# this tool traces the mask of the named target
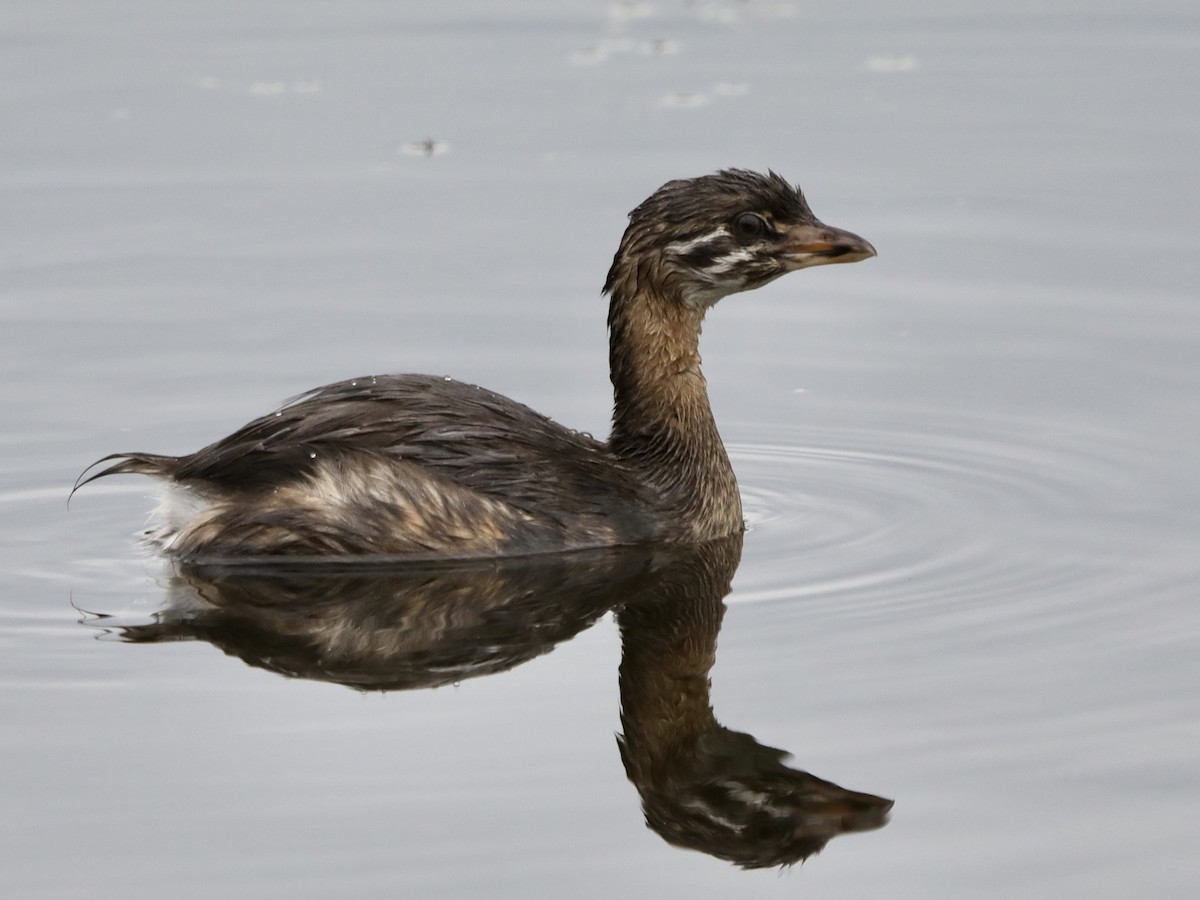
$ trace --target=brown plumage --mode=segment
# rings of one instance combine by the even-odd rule
[[[189,517],[154,532],[168,552],[183,558],[322,557],[333,555],[490,556],[653,541],[694,542],[736,533],[743,527],[736,480],[712,417],[697,344],[705,311],[723,296],[760,286],[790,271],[818,264],[857,261],[875,255],[869,242],[816,221],[800,191],[776,175],[727,170],[699,178],[668,182],[634,210],[606,281],[614,405],[613,432],[607,443],[570,430],[516,402],[479,387],[424,375],[367,377],[320,387],[191,455],[176,457],[139,453],[114,454],[98,462],[116,461],[76,485],[109,475],[133,473],[155,476],[194,499]]]
[[[659,569],[655,582],[640,591],[631,591],[616,612],[622,640],[620,687],[622,733],[617,739],[626,773],[641,795],[646,824],[671,844],[708,853],[746,868],[792,865],[820,851],[833,836],[883,827],[894,802],[887,798],[847,789],[786,764],[789,753],[760,743],[752,735],[720,725],[712,709],[710,677],[727,596],[742,553],[742,534],[735,534],[722,539],[678,549],[675,560]]]

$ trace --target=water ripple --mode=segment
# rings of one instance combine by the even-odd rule
[[[750,533],[731,603],[804,600],[806,610],[884,615],[968,605],[1042,603],[1053,594],[1095,604],[1098,595],[1147,595],[1183,576],[1193,556],[1188,496],[1165,496],[1162,480],[1137,475],[1162,471],[1161,451],[1128,435],[1050,421],[942,416],[922,428],[876,418],[873,425],[828,426],[820,429],[755,423],[744,425],[728,447],[741,485]],[[100,486],[65,509],[66,485],[35,479],[28,489],[0,492],[0,503],[12,520],[24,523],[14,575],[26,586],[10,611],[44,614],[44,605],[33,601],[49,587],[78,588],[85,603],[152,603],[157,595],[143,559],[126,534],[148,508],[143,485]]]
[[[729,449],[741,484],[750,535],[734,602],[797,599],[834,605],[841,610],[858,605],[900,610],[950,603],[966,596],[976,601],[1098,583],[1106,568],[1098,562],[1122,537],[1122,513],[1137,505],[1124,473],[1144,451],[1120,436],[1100,435],[1039,422],[967,421],[926,431],[848,428],[819,431],[776,429],[761,440],[732,444]]]

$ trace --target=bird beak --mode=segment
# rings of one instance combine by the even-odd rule
[[[781,256],[788,271],[819,265],[862,261],[877,255],[873,245],[858,235],[814,221],[794,226],[788,231],[781,249]]]

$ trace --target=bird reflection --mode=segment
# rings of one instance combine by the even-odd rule
[[[432,687],[505,670],[547,652],[615,609],[622,639],[620,752],[628,777],[640,794],[647,825],[672,845],[698,850],[748,868],[788,865],[817,852],[837,834],[873,829],[886,823],[891,800],[845,789],[784,764],[788,754],[718,724],[711,709],[709,681],[726,596],[741,556],[741,535],[696,546],[621,548],[520,559],[378,567],[181,566],[168,582],[168,604],[149,623],[119,626],[92,620],[126,642],[204,640],[252,665],[293,677],[333,682],[362,690],[390,690]]]
[[[618,740],[627,775],[640,793],[647,825],[673,845],[699,850],[747,868],[789,865],[813,855],[837,834],[874,829],[885,825],[892,800],[849,790],[784,764],[789,753],[758,743],[753,736],[720,726],[711,709],[709,673],[715,662],[717,638],[725,608],[723,603],[741,555],[741,534],[697,549],[688,561],[662,570],[654,587],[626,603],[617,611],[622,640],[620,682],[622,734]]]
[[[638,592],[656,563],[652,550],[605,550],[497,560],[409,563],[387,566],[339,565],[288,567],[277,565],[181,566],[169,582],[167,607],[147,624],[113,627],[97,622],[128,643],[202,639],[251,665],[293,677],[337,683],[365,691],[431,688],[506,670],[542,654],[588,627],[624,597]]]

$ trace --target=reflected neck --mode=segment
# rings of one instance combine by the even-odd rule
[[[640,790],[663,787],[685,777],[692,767],[702,740],[721,731],[711,708],[709,674],[715,662],[717,639],[725,609],[723,602],[740,558],[742,538],[738,535],[697,546],[690,557],[666,569],[657,588],[618,610],[617,617],[622,639],[622,656],[619,671],[623,758],[628,774]]]

